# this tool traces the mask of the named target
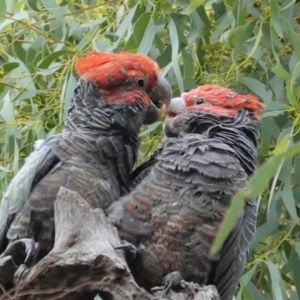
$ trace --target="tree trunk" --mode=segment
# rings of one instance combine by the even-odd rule
[[[208,300],[219,299],[215,287],[211,286],[201,288],[197,285],[190,283],[183,284],[183,292],[179,293],[170,292],[166,297],[163,291],[156,292],[155,296],[151,295],[137,285],[132,276],[125,260],[122,250],[115,250],[113,246],[120,246],[121,242],[116,229],[106,221],[105,215],[101,209],[92,209],[86,201],[76,192],[61,187],[55,203],[55,225],[56,230],[54,247],[50,253],[30,269],[25,269],[24,265],[17,271],[19,278],[15,278],[14,299],[41,299],[45,300],[49,299],[78,299],[93,300],[97,293],[105,300],[148,299],[187,299]],[[8,264],[15,267],[10,258],[5,257],[0,260],[0,282],[3,281],[3,273]],[[11,299],[11,292],[9,296],[3,295],[0,299]]]

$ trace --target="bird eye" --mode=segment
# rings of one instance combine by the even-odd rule
[[[199,105],[204,103],[205,101],[205,99],[204,98],[200,98],[196,100],[196,104]]]
[[[139,78],[137,82],[138,86],[143,87],[144,87],[144,83],[145,83],[143,78],[140,78],[140,80]]]

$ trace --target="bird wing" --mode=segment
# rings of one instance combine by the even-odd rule
[[[3,249],[3,243],[5,239],[5,235],[16,213],[21,209],[28,198],[33,188],[53,167],[59,160],[57,156],[52,151],[52,147],[59,141],[59,135],[54,135],[45,141],[34,150],[26,159],[24,164],[12,180],[2,198],[0,210],[0,254]]]
[[[109,210],[111,220],[117,227],[122,238],[138,246],[141,243],[149,254],[143,254],[144,264],[150,266],[147,270],[151,276],[160,274],[162,268],[161,264],[166,263],[181,268],[180,261],[184,271],[191,276],[204,279],[215,261],[219,261],[220,253],[213,257],[210,254],[210,249],[233,196],[237,191],[246,187],[248,177],[235,156],[235,151],[224,143],[196,134],[190,134],[180,139],[169,138],[164,145],[162,151],[156,158],[156,162],[150,173],[129,195],[114,203]],[[222,264],[226,265],[226,257],[222,257],[218,267],[222,268]],[[235,280],[227,293],[232,293],[232,289],[237,285]],[[221,254],[226,253],[227,243],[222,250]],[[243,259],[238,268],[243,269]],[[237,281],[240,273],[234,275]],[[244,249],[249,247],[243,244]]]
[[[223,246],[220,253],[220,259],[217,264],[215,271],[214,270],[215,276],[214,281],[223,300],[231,300],[237,285],[241,277],[246,259],[249,252],[251,244],[256,228],[256,220],[257,216],[256,211],[256,203],[255,199],[247,200],[243,213],[240,217],[234,229],[229,236]]]
[[[129,191],[133,190],[140,182],[150,174],[152,168],[155,164],[157,160],[156,161],[157,155],[161,152],[161,148],[159,148],[144,162],[132,171],[130,175],[129,184]]]

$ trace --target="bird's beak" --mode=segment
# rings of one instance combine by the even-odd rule
[[[184,113],[186,109],[186,104],[183,98],[181,97],[174,97],[176,98],[172,98],[168,107],[163,107],[164,113],[167,117],[173,117],[180,114]]]
[[[149,94],[152,104],[146,113],[144,124],[150,124],[158,120],[160,116],[162,116],[165,111],[169,106],[171,99],[172,95],[172,91],[171,87],[169,83],[165,78],[161,77],[159,77],[157,86],[152,90]]]
[[[181,97],[176,97],[171,99],[169,107],[165,109],[165,114],[166,116],[163,128],[164,132],[167,137],[177,137],[180,131],[181,126],[180,125],[180,115],[184,113],[186,110],[186,104],[183,98]],[[178,118],[179,115],[179,120]]]
[[[172,96],[172,90],[170,85],[168,81],[163,77],[159,77],[157,86],[154,88],[150,94],[150,98],[154,105],[158,108],[162,108],[164,104],[167,108],[169,106]]]

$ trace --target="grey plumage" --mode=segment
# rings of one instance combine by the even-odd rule
[[[131,177],[133,189],[130,194],[111,205],[108,211],[109,218],[116,226],[122,239],[133,244],[137,250],[136,258],[129,262],[133,274],[140,285],[148,289],[161,284],[164,277],[170,272],[180,271],[185,280],[216,285],[222,300],[231,300],[242,272],[255,230],[256,218],[256,203],[254,199],[248,200],[235,228],[227,239],[220,252],[214,256],[210,256],[210,249],[224,217],[234,195],[240,190],[246,188],[249,179],[256,167],[258,128],[258,121],[252,110],[241,109],[234,115],[221,115],[208,110],[201,110],[201,106],[193,111],[192,109],[166,121],[165,132],[168,138],[148,161],[133,172]]]
[[[76,191],[93,207],[107,208],[112,202],[120,197],[122,189],[127,188],[129,175],[136,161],[138,145],[138,134],[142,124],[156,121],[160,114],[159,109],[156,105],[161,101],[168,102],[171,96],[171,88],[165,79],[159,79],[157,66],[150,58],[123,54],[105,54],[118,71],[122,67],[125,73],[126,66],[131,70],[127,81],[113,81],[109,82],[108,87],[97,78],[85,78],[84,74],[79,80],[71,101],[62,133],[47,140],[31,154],[8,188],[2,202],[0,213],[1,218],[0,253],[4,251],[7,244],[15,240],[26,238],[31,238],[38,244],[34,261],[39,260],[51,250],[54,239],[54,201],[61,186]],[[149,75],[141,68],[137,69],[138,75],[137,80],[134,76],[135,70],[130,63],[134,60],[144,62],[143,66],[153,72]],[[96,54],[96,58],[92,55],[90,59],[93,64],[97,63],[96,70],[101,75],[101,66],[98,62],[98,56],[101,62],[103,54]],[[140,88],[136,82],[144,78],[146,83]],[[108,79],[111,74],[105,74],[104,79]],[[94,72],[92,65],[87,72]],[[123,62],[125,55],[128,61]],[[156,89],[163,90],[156,93]]]

